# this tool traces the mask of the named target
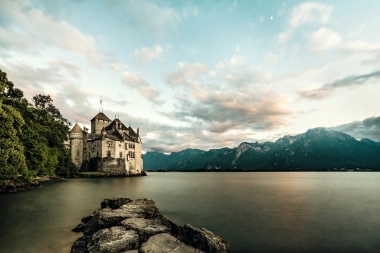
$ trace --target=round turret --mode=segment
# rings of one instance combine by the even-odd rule
[[[70,151],[73,162],[80,168],[82,164],[83,158],[83,132],[80,126],[76,123],[72,129],[71,130],[69,135],[70,141]]]

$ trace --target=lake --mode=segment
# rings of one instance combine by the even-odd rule
[[[102,199],[117,196],[126,196],[133,199],[142,198],[152,198],[163,215],[179,225],[186,223],[211,230],[232,244],[233,252],[379,252],[380,246],[380,173],[366,172],[280,172],[230,173],[226,172],[214,173],[156,173],[148,172],[148,177],[90,179],[84,178],[42,182],[43,187],[39,189],[15,194],[0,194],[0,253],[50,252],[70,252],[71,244],[81,235],[70,230],[77,225],[82,217],[86,216],[99,207]]]

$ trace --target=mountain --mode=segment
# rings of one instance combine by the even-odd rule
[[[376,142],[367,138],[364,138],[359,141],[372,145],[377,146],[379,146],[380,148],[380,142]]]
[[[272,168],[287,169],[320,170],[338,168],[376,168],[380,169],[380,147],[376,147],[356,140],[352,137],[346,134],[339,132],[322,128],[315,128],[307,131],[306,133],[299,135],[296,141],[287,147],[280,149],[271,155],[266,166],[267,169]]]
[[[186,170],[209,169],[232,170],[325,170],[355,169],[358,168],[363,169],[380,170],[380,144],[369,139],[363,139],[359,141],[347,134],[336,131],[323,128],[314,128],[309,130],[304,133],[293,136],[287,135],[273,142],[253,143],[244,142],[235,148],[231,148],[215,149],[207,151],[188,149],[178,152],[174,152],[169,155],[155,152],[147,152],[144,156],[144,168],[147,170]]]
[[[206,151],[201,150],[197,149],[186,149],[179,152],[172,152],[169,156],[158,152],[147,152],[144,156],[144,168],[147,169],[164,170],[175,169],[179,170],[181,169],[185,169],[188,160],[192,161],[192,159],[205,153]]]

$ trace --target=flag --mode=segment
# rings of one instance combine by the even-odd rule
[[[100,103],[102,106],[102,98],[101,96]]]

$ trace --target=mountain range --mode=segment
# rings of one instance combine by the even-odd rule
[[[251,143],[244,142],[235,148],[230,148],[212,149],[208,151],[197,149],[186,149],[179,152],[174,152],[168,155],[157,152],[147,152],[144,156],[144,170],[174,170],[178,171],[209,170],[237,171],[241,170],[258,171],[279,171],[300,170],[304,171],[349,170],[380,170],[380,143],[366,138],[359,141],[347,134],[340,132],[324,128],[315,128],[308,130],[304,133],[293,136],[287,135],[273,142]]]

